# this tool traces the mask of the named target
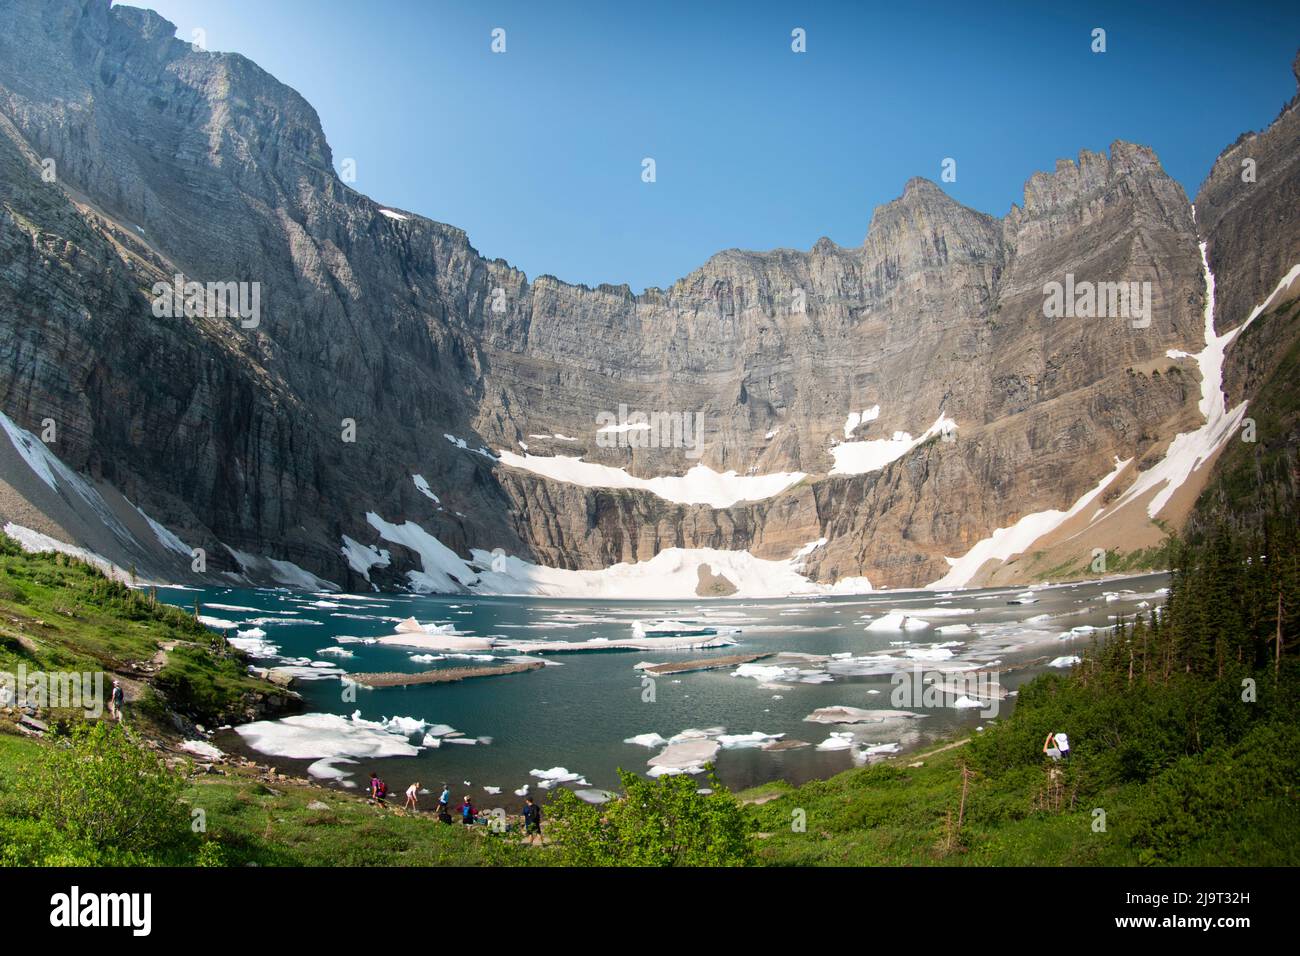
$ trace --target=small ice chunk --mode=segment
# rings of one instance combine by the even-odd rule
[[[554,767],[547,770],[532,769],[530,775],[539,778],[539,786],[544,789],[550,789],[559,784],[568,783],[575,783],[585,787],[589,783],[579,774],[562,767]]]
[[[898,612],[890,612],[873,621],[866,626],[865,630],[873,632],[889,631],[891,632],[928,629],[931,625],[927,621]]]

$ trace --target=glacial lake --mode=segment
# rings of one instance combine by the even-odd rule
[[[501,803],[514,806],[524,785],[543,796],[545,779],[532,771],[567,770],[572,788],[618,788],[617,767],[646,773],[664,746],[624,742],[644,734],[668,738],[699,730],[720,744],[714,762],[720,780],[734,790],[781,778],[798,784],[988,724],[990,702],[943,695],[940,703],[910,700],[911,716],[852,724],[814,723],[804,719],[820,708],[843,706],[874,711],[893,710],[894,674],[905,674],[908,688],[957,673],[995,673],[1007,696],[997,702],[998,716],[1009,714],[1017,687],[1053,666],[1061,667],[1116,620],[1162,602],[1167,574],[1101,582],[946,593],[887,591],[867,595],[760,600],[588,601],[535,598],[308,593],[265,589],[159,589],[164,601],[192,609],[195,603],[261,667],[289,667],[310,678],[293,682],[312,717],[217,730],[209,741],[219,748],[340,786],[363,788],[371,770],[380,772],[397,798],[415,780],[433,794],[448,782],[457,801],[467,792],[489,807],[498,788]],[[409,617],[446,631],[513,642],[627,640],[636,621],[676,620],[710,628],[734,644],[707,649],[591,650],[529,654],[523,649],[453,654],[370,643]],[[493,666],[522,656],[547,662],[531,671],[447,683],[368,689],[344,681],[342,675],[359,672],[420,672],[444,667]],[[635,665],[784,652],[739,669],[732,667],[655,676],[650,684]],[[907,629],[871,629],[871,622],[901,622],[905,615]]]

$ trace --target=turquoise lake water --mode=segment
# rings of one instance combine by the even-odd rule
[[[374,768],[398,795],[414,780],[434,793],[444,783],[491,803],[488,787],[499,788],[505,803],[526,784],[539,793],[537,770],[567,769],[593,788],[616,788],[618,767],[645,773],[660,749],[623,742],[651,732],[667,738],[693,728],[738,735],[758,732],[810,743],[800,748],[723,747],[714,760],[720,780],[736,789],[782,777],[796,783],[827,776],[876,758],[865,750],[891,744],[905,751],[940,736],[984,726],[991,717],[975,707],[909,705],[916,718],[830,726],[804,720],[817,708],[837,706],[890,710],[893,674],[923,668],[995,670],[1010,690],[1078,651],[1097,635],[1086,632],[1163,600],[1164,574],[1122,580],[1034,589],[1031,603],[1013,604],[1024,588],[957,592],[879,592],[864,596],[682,602],[587,601],[495,597],[313,594],[265,589],[161,590],[170,603],[192,608],[198,598],[206,616],[221,619],[223,631],[257,650],[259,667],[301,666],[322,679],[295,681],[310,713],[348,716],[347,727],[302,728],[292,743],[253,749],[236,729],[217,730],[210,741],[221,749],[313,775],[339,786],[363,785]],[[413,660],[431,652],[364,642],[394,632],[396,622],[411,616],[423,624],[452,624],[459,633],[510,640],[627,639],[634,621],[699,621],[735,642],[734,646],[688,650],[602,650],[539,655],[551,664],[535,671],[441,684],[368,690],[343,682],[341,672],[412,672],[501,661],[519,650]],[[768,659],[758,663],[786,668],[778,677],[733,676],[734,668],[656,677],[651,696],[635,664],[765,652],[814,655],[806,659]],[[866,624],[894,611],[931,624],[923,630],[869,631]],[[818,749],[833,733],[852,734],[847,749]],[[417,749],[406,756],[372,756],[378,748]],[[349,719],[354,712],[365,722],[390,721],[387,730]],[[998,704],[1004,716],[1015,703],[1011,696]],[[452,744],[447,729],[473,744]],[[321,765],[327,757],[356,760]],[[966,624],[970,631],[937,630]]]

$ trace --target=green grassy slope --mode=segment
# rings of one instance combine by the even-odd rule
[[[1040,756],[1013,768],[974,770],[981,764],[969,745],[912,755],[795,788],[777,784],[742,792],[742,799],[765,801],[748,808],[758,834],[760,862],[768,865],[895,866],[971,866],[1300,865],[1300,804],[1296,784],[1300,761],[1277,754],[1260,754],[1259,749],[1300,742],[1300,736],[1264,732],[1203,758],[1184,758],[1149,779],[1089,787],[1090,759],[1077,751],[1058,785]],[[1266,768],[1242,768],[1260,756],[1270,761]],[[963,767],[971,772],[962,811]],[[799,817],[806,819],[806,830],[795,829]]]
[[[20,664],[31,671],[104,672],[106,685],[115,675],[130,682],[131,696],[139,696],[135,709],[140,719],[170,728],[169,711],[209,725],[239,718],[261,702],[288,703],[283,689],[249,675],[244,657],[187,613],[157,601],[150,595],[105,578],[98,570],[84,562],[59,554],[27,554],[7,536],[0,535],[0,670],[16,672]]]

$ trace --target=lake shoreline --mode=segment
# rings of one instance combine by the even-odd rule
[[[881,708],[892,697],[891,675],[911,670],[948,676],[994,668],[1012,694],[999,701],[1005,715],[1014,704],[1014,688],[1051,667],[1064,667],[1076,647],[1152,602],[1168,578],[1158,575],[1130,575],[1082,584],[1069,582],[1021,592],[1011,588],[936,593],[920,591],[773,600],[735,599],[705,602],[593,601],[356,595],[226,589],[199,597],[244,632],[254,629],[307,680],[294,680],[307,716],[335,715],[329,738],[305,736],[297,757],[256,750],[233,728],[211,739],[222,749],[330,789],[356,793],[373,768],[397,791],[416,779],[431,790],[445,781],[485,796],[484,786],[545,796],[542,774],[557,770],[589,782],[571,786],[615,789],[617,767],[647,774],[660,747],[630,745],[632,738],[662,739],[710,728],[733,739],[712,758],[722,783],[736,791],[779,781],[798,786],[887,756],[870,750],[892,745],[900,756],[983,725],[975,704],[924,709],[924,720],[813,728],[804,717],[826,706]],[[457,658],[489,657],[485,652],[429,654],[378,645],[373,639],[392,633],[393,621],[413,616],[451,633],[505,638],[515,656],[535,637],[549,644],[619,639],[636,620],[670,617],[705,623],[738,642],[713,654],[676,649],[640,658],[636,650],[551,654],[508,681],[478,681],[477,676],[505,676],[503,664],[459,666]],[[874,631],[863,622],[882,622],[891,615],[929,621],[921,631]],[[340,701],[338,679],[361,685],[374,674],[392,679]],[[356,787],[306,773],[318,761],[328,774],[344,773]],[[381,749],[352,752],[354,735],[384,744]],[[808,747],[760,746],[767,739],[806,742]],[[331,644],[340,650],[321,670],[311,671],[312,656],[324,665]],[[405,668],[432,657],[437,667]]]

